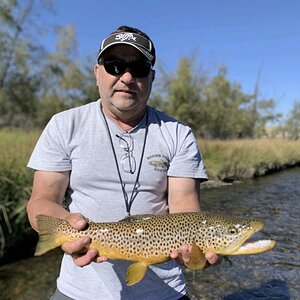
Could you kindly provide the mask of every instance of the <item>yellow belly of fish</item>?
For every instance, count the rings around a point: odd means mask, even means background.
[[[140,252],[141,253],[136,253],[129,248],[127,249],[121,249],[115,246],[107,246],[99,245],[98,243],[94,242],[90,245],[91,248],[95,248],[101,256],[105,256],[111,259],[120,260],[128,260],[132,261],[141,262],[147,265],[162,263],[167,261],[171,259],[170,258],[169,255],[165,255],[164,253],[157,252],[154,254],[150,253],[144,254]]]
[[[156,252],[155,255],[147,254],[142,255],[141,253],[135,253],[129,249],[121,249],[115,246],[106,247],[93,242],[89,247],[97,249],[98,253],[111,259],[122,260],[128,260],[134,262],[127,268],[126,275],[126,282],[128,286],[131,286],[142,280],[146,272],[149,265],[152,265],[165,262],[171,258],[162,253]]]

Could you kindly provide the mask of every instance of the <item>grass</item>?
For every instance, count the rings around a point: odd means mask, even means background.
[[[30,195],[33,176],[33,171],[26,167],[30,155],[38,138],[40,132],[36,131],[26,132],[22,130],[0,130],[0,259],[7,248],[14,246],[27,231],[31,230],[26,215],[25,205]],[[244,140],[218,141],[200,140],[199,142],[202,153],[210,179],[217,180],[225,180],[229,178],[249,178],[262,175],[271,171],[280,169],[300,163],[300,141],[262,139],[258,140]]]
[[[15,242],[19,237],[21,235],[29,229],[29,224],[26,215],[25,206],[30,195],[33,175],[33,172],[26,167],[29,156],[33,149],[39,134],[37,131],[27,132],[20,130],[1,130],[0,133],[0,258],[3,256],[7,248]]]
[[[217,180],[224,180],[227,178],[251,178],[264,175],[268,173],[286,168],[292,166],[299,165],[300,161],[300,140],[295,141],[279,139],[258,139],[256,140],[245,140],[215,141],[200,140],[199,143],[210,179]]]

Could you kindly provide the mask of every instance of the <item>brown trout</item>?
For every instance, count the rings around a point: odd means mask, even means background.
[[[205,253],[211,251],[220,255],[233,255],[262,253],[273,248],[276,244],[274,240],[247,241],[254,233],[261,230],[264,226],[261,221],[236,218],[200,212],[190,212],[165,215],[151,215],[131,216],[118,222],[94,223],[87,219],[88,225],[85,230],[76,230],[65,220],[59,219],[44,215],[37,215],[37,224],[39,235],[39,241],[34,255],[41,255],[48,251],[61,245],[65,242],[72,241],[84,236],[88,236],[92,239],[89,247],[97,249],[99,255],[106,256],[110,259],[128,260],[134,262],[127,268],[126,279],[127,286],[133,285],[143,279],[149,265],[161,263],[170,260],[170,254],[173,250],[177,250],[184,244],[192,245],[191,257],[187,266],[191,269],[202,269],[206,264]]]

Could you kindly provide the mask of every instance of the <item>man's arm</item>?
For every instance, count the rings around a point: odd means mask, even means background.
[[[200,194],[200,180],[191,178],[168,177],[168,195],[169,213],[190,212],[196,212],[200,211],[200,206],[199,202]],[[170,254],[171,258],[176,259],[179,263],[183,264],[187,264],[189,260],[191,253],[191,246],[183,245],[180,250],[180,252],[174,251]],[[215,254],[211,252],[207,252],[205,256],[209,264],[216,264],[220,262],[220,258]]]
[[[195,212],[200,211],[199,197],[200,185],[200,181],[196,179],[190,178],[168,177],[168,197],[169,213],[188,212]]]
[[[62,207],[62,204],[64,199],[65,193],[69,183],[69,172],[54,172],[36,171],[34,175],[33,187],[32,188],[32,193],[27,205],[27,209],[28,217],[32,227],[37,231],[36,219],[36,215],[40,214],[44,214],[53,216],[59,218],[66,219],[70,213]]]
[[[39,214],[44,214],[63,219],[65,219],[75,228],[79,230],[83,229],[86,225],[86,222],[82,215],[69,213],[62,205],[67,188],[69,184],[69,180],[70,172],[57,172],[35,171],[32,192],[32,193],[27,205],[27,211],[29,220],[33,229],[37,230],[36,217]],[[84,254],[78,253],[90,243],[90,238],[84,237],[76,241],[62,244],[62,249],[67,253],[72,255],[74,261],[78,266],[83,266],[95,260],[99,262],[107,260],[105,257],[97,257],[98,253],[95,249],[90,249]]]

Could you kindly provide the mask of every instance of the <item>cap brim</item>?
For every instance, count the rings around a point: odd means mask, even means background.
[[[149,52],[143,48],[131,43],[127,42],[115,42],[108,45],[99,52],[98,57],[98,61],[100,57],[108,48],[109,48],[113,46],[123,44],[131,46],[135,48],[141,52],[145,57],[151,61],[153,60],[154,56]]]

